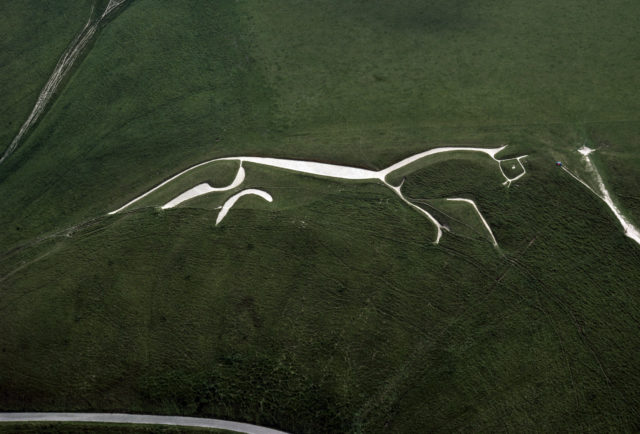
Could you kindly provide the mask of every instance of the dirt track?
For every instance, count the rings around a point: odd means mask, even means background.
[[[106,413],[47,413],[33,412],[31,413],[0,413],[0,427],[2,422],[81,422],[104,423],[133,424],[163,425],[210,428],[220,429],[249,434],[285,434],[284,432],[268,428],[250,424],[217,419],[174,416],[165,416],[130,414]]]
[[[111,12],[127,0],[111,0],[100,18],[96,20],[92,18],[93,12],[93,8],[89,19],[81,31],[74,39],[61,56],[52,73],[39,95],[33,108],[30,114],[8,147],[0,158],[1,165],[18,147],[24,137],[34,124],[39,120],[53,96],[57,91],[64,78],[68,75],[76,61],[80,56],[97,31],[100,24]]]

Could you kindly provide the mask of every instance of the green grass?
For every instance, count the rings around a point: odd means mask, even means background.
[[[466,237],[493,242],[490,235],[474,208],[469,203],[455,202],[449,201],[446,199],[433,199],[429,200],[420,199],[412,201],[430,213],[442,224],[448,228],[446,235],[452,234],[456,236]]]
[[[102,30],[90,53],[78,67],[61,96],[56,100],[38,128],[0,170],[0,195],[6,199],[0,221],[13,227],[12,231],[4,233],[0,242],[6,245],[26,236],[119,207],[130,196],[141,193],[179,170],[206,159],[223,156],[222,149],[227,155],[252,127],[247,118],[256,116],[261,127],[264,101],[249,101],[249,96],[261,99],[265,93],[253,60],[247,53],[248,36],[242,33],[233,2],[223,2],[215,7],[142,0],[133,2],[126,10]],[[23,195],[10,194],[19,186]]]
[[[640,199],[635,192],[640,191],[640,181],[636,175],[640,162],[637,151],[640,140],[640,123],[629,123],[631,124],[617,125],[614,129],[610,126],[599,126],[591,133],[593,137],[592,148],[599,150],[591,156],[603,178],[606,185],[613,193],[621,209],[636,223],[640,221]]]
[[[523,166],[519,163],[517,159],[511,159],[505,160],[500,162],[501,167],[506,176],[512,179],[524,173]]]
[[[558,160],[585,177],[577,149],[584,143],[598,150],[592,158],[623,209],[638,222],[639,68],[639,7],[634,1],[505,2],[384,1],[219,1],[214,5],[196,1],[136,0],[104,28],[41,122],[0,170],[0,411],[117,411],[208,416],[241,420],[295,432],[568,431],[634,431],[640,424],[639,313],[640,250],[623,232],[605,204],[554,164]],[[154,208],[198,183],[229,184],[237,166],[220,162],[191,173],[118,216],[105,215],[185,168],[211,158],[245,155],[293,158],[380,169],[420,151],[444,145],[497,146],[507,143],[499,158],[511,159],[527,153],[525,176],[507,188],[496,161],[474,152],[437,155],[390,176],[395,186],[404,178],[403,193],[452,227],[435,246],[435,226],[380,183],[327,180],[246,163],[246,188],[261,188],[273,195],[273,204],[254,197],[242,198],[218,227],[216,207],[238,190],[202,196],[166,212]],[[474,199],[501,246],[493,249],[470,207],[443,201],[447,196]],[[19,5],[0,23],[4,34],[20,27],[19,43],[27,45],[22,16],[32,10]],[[60,51],[37,42],[33,62],[54,63]],[[37,93],[38,79],[25,77],[7,99]],[[2,84],[19,80],[1,68]],[[521,171],[502,164],[510,177]]]
[[[384,1],[320,1],[308,4],[287,0],[243,3],[252,17],[251,26],[258,40],[256,54],[268,68],[269,78],[279,95],[277,102],[283,121],[308,134],[322,135],[324,128],[365,129],[374,132],[381,129],[472,125],[482,129],[492,126],[575,123],[629,120],[637,121],[638,102],[628,90],[640,86],[636,72],[640,62],[636,50],[640,32],[633,23],[639,12],[637,4],[624,0],[607,3],[569,1],[560,5],[548,0],[534,3],[522,1],[485,3],[403,0],[391,7]],[[360,146],[375,143],[372,138]]]
[[[5,2],[0,7],[0,95],[2,95],[2,108],[0,108],[0,153],[4,151],[29,115],[42,88],[48,79],[60,56],[89,18],[92,1],[88,0],[76,1],[43,1],[26,0],[18,2]]]
[[[2,409],[137,411],[224,417],[275,426],[295,432],[341,431],[410,432],[426,429],[498,429],[497,421],[514,431],[570,426],[603,430],[633,426],[638,402],[635,353],[627,350],[639,344],[633,323],[638,314],[633,282],[640,278],[637,246],[621,235],[604,205],[559,170],[540,168],[507,190],[497,185],[495,191],[474,197],[502,245],[498,252],[487,241],[446,233],[440,246],[433,246],[433,228],[425,218],[398,201],[382,186],[346,183],[341,186],[312,178],[295,181],[301,190],[325,182],[322,200],[294,204],[274,182],[292,178],[274,170],[253,171],[253,179],[286,205],[278,209],[232,209],[222,226],[214,227],[215,212],[200,208],[150,209],[108,218],[55,243],[55,251],[2,281],[3,317],[0,342],[5,368],[0,376]],[[429,187],[422,195],[431,196],[435,186],[420,184],[444,162],[407,178],[407,192]],[[25,256],[4,259],[4,268],[21,264]],[[446,195],[445,187],[464,188],[452,181],[434,191]],[[43,366],[42,360],[57,360]]]
[[[487,5],[402,2],[391,8],[384,2],[259,2],[239,3],[224,1],[214,7],[185,3],[137,0],[102,31],[92,48],[36,131],[4,167],[0,167],[0,192],[6,205],[0,223],[13,229],[4,233],[0,243],[9,244],[117,207],[123,200],[141,193],[178,170],[209,158],[242,154],[307,158],[379,169],[403,157],[443,143],[486,145],[509,143],[529,154],[535,149],[552,149],[552,158],[565,159],[586,139],[595,139],[595,130],[606,138],[622,126],[638,127],[638,106],[633,90],[638,87],[637,26],[629,25],[638,14],[638,6],[625,0],[604,6],[594,1],[585,5],[523,2]],[[613,192],[631,191],[635,184],[630,174]],[[633,173],[634,166],[624,164],[624,173]],[[634,153],[626,147],[623,159]]]
[[[387,175],[386,181],[393,185],[399,185],[403,179],[410,176],[423,169],[439,165],[444,162],[450,166],[445,168],[440,174],[444,177],[465,179],[469,180],[473,178],[469,173],[461,169],[460,165],[474,165],[479,170],[491,175],[499,185],[501,178],[504,182],[504,178],[501,174],[498,164],[489,156],[479,152],[456,151],[456,152],[439,153],[416,161],[392,172]]]

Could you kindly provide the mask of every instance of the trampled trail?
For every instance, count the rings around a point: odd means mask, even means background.
[[[57,91],[61,83],[70,72],[74,64],[96,33],[102,21],[126,0],[111,0],[102,15],[97,20],[92,17],[93,13],[93,8],[87,22],[81,31],[67,48],[60,58],[47,82],[41,91],[35,104],[30,114],[0,159],[0,165],[18,148],[24,137],[35,123],[39,120],[53,96]]]
[[[630,220],[625,217],[614,202],[599,173],[589,156],[594,150],[584,146],[577,151],[582,154],[582,159],[585,164],[587,169],[594,177],[597,184],[597,190],[592,187],[562,165],[562,169],[575,179],[588,188],[593,193],[597,196],[609,207],[623,227],[625,235],[640,245],[640,230]]]
[[[471,204],[482,221],[485,227],[488,231],[491,237],[493,245],[497,247],[498,245],[497,241],[488,223],[473,200],[462,198],[449,198],[446,200],[457,202],[463,202]]]
[[[521,161],[527,155],[516,157],[524,172],[513,178],[509,178],[500,167],[500,160],[495,156],[507,146],[496,148],[452,147],[436,148],[413,155],[379,171],[374,171],[360,168],[322,163],[310,161],[245,156],[237,157],[227,157],[210,160],[194,165],[175,175],[117,209],[108,214],[115,214],[125,209],[183,175],[199,167],[219,161],[240,161],[240,167],[234,181],[226,187],[215,188],[206,183],[198,185],[186,191],[162,206],[163,209],[172,208],[195,197],[213,192],[230,190],[244,183],[245,173],[241,163],[248,162],[288,170],[299,173],[309,174],[324,177],[348,180],[369,180],[382,183],[396,193],[402,201],[430,220],[437,227],[436,244],[440,241],[444,227],[432,214],[409,201],[402,193],[401,186],[393,186],[386,180],[389,175],[411,164],[436,154],[452,152],[478,152],[486,154],[496,161],[505,180],[504,185],[508,185],[525,175],[526,171]],[[490,228],[475,204],[473,204],[492,236],[494,246],[498,246]],[[263,196],[261,196],[267,200],[272,201]]]
[[[128,0],[110,0],[101,17],[101,19],[105,18],[107,16],[118,7]]]

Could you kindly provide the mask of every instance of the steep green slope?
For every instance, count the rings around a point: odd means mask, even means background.
[[[17,2],[1,2],[0,7],[0,92],[2,104],[0,108],[0,154],[7,147],[30,112],[42,88],[55,66],[60,56],[88,19],[93,1],[89,0],[75,1],[68,0],[56,1],[47,1],[25,0]]]
[[[631,120],[637,121],[640,104],[631,89],[640,87],[638,47],[640,30],[636,24],[640,9],[637,3],[627,0],[617,0],[607,3],[571,0],[560,3],[549,0],[530,2],[525,0],[484,2],[436,0],[398,0],[392,6],[384,0],[357,1],[320,0],[307,4],[294,0],[267,0],[243,3],[252,16],[252,24],[258,45],[256,56],[268,66],[270,80],[278,92],[278,106],[285,121],[307,133],[359,128],[365,136],[370,129],[432,127],[446,125],[486,127],[498,125],[526,125]]]
[[[605,204],[553,163],[557,160],[585,176],[576,149],[584,143],[598,150],[593,158],[623,207],[638,221],[639,77],[637,2],[542,2],[346,1],[200,1],[135,0],[103,31],[37,128],[0,170],[0,410],[118,411],[211,416],[247,421],[297,432],[552,431],[633,431],[640,424],[639,313],[640,248],[627,238]],[[244,197],[218,227],[216,206],[236,191],[201,197],[169,211],[152,208],[198,182],[226,185],[233,176],[235,164],[220,165],[200,172],[141,204],[149,207],[113,216],[104,215],[184,168],[210,158],[244,155],[296,158],[380,169],[414,153],[450,142],[486,146],[509,143],[504,158],[527,154],[525,176],[507,190],[493,161],[481,156],[442,155],[396,175],[406,195],[452,227],[435,246],[435,227],[382,184],[337,182],[247,164],[247,187],[263,188],[274,196],[274,203]],[[450,196],[474,199],[500,244],[496,250],[478,230],[477,216],[437,202]]]
[[[137,0],[103,31],[58,101],[19,152],[0,167],[0,195],[6,205],[0,212],[0,224],[13,229],[1,234],[0,243],[10,245],[22,239],[113,209],[180,169],[208,158],[245,154],[305,158],[379,169],[405,156],[442,143],[519,144],[527,153],[538,147],[552,149],[554,158],[566,160],[584,140],[610,141],[620,156],[616,165],[623,174],[638,170],[630,156],[637,145],[637,134],[619,134],[619,130],[637,131],[639,106],[634,94],[638,84],[636,47],[640,38],[634,19],[640,12],[636,3],[620,0],[613,4],[496,2],[490,5],[465,3],[403,1],[391,7],[383,2],[217,2],[215,7],[199,3]],[[631,191],[636,182],[619,177],[617,192]]]
[[[0,408],[15,410],[108,410],[211,415],[278,427],[296,432],[345,431],[499,430],[629,429],[637,422],[640,382],[636,367],[638,296],[635,290],[640,277],[640,256],[636,245],[621,234],[605,207],[560,170],[540,168],[510,190],[485,191],[484,185],[450,186],[477,199],[502,245],[497,251],[487,241],[447,234],[440,246],[433,246],[433,226],[382,187],[346,184],[334,189],[326,181],[325,195],[315,200],[275,210],[235,208],[218,228],[214,225],[216,212],[193,207],[161,211],[149,209],[103,219],[69,236],[49,241],[3,259],[1,345]],[[434,191],[415,182],[422,195],[432,195]],[[417,179],[430,179],[427,172],[417,172]],[[439,170],[445,161],[425,170]]]
[[[134,2],[101,32],[93,47],[37,129],[12,157],[0,166],[0,194],[5,204],[0,213],[0,222],[13,229],[0,234],[0,244],[8,245],[14,241],[118,207],[133,192],[151,186],[175,170],[203,158],[220,155],[223,140],[228,153],[238,141],[251,134],[265,134],[263,106],[268,103],[253,61],[246,51],[247,40],[233,2],[222,2],[215,7],[203,5],[199,2],[141,1]]]
[[[597,149],[592,158],[595,162],[606,183],[615,194],[618,203],[628,216],[635,222],[640,222],[640,197],[637,193],[640,189],[640,178],[637,173],[640,166],[640,155],[638,151],[640,147],[640,122],[622,124],[594,126],[590,136],[593,137],[592,148]]]

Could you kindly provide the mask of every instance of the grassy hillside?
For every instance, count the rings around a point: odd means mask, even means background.
[[[637,45],[640,40],[640,30],[635,24],[640,7],[630,0],[618,0],[607,3],[576,1],[557,2],[546,0],[533,3],[524,0],[491,2],[399,0],[391,7],[387,1],[348,1],[320,0],[307,5],[295,0],[267,0],[259,2],[245,2],[258,43],[256,54],[268,67],[270,81],[278,91],[278,106],[283,117],[298,129],[309,131],[359,126],[365,131],[371,127],[470,125],[484,128],[497,125],[522,125],[637,120],[640,104],[629,90],[639,87]]]
[[[617,134],[618,126],[637,130],[639,107],[633,91],[638,87],[638,28],[630,24],[640,12],[634,2],[602,5],[594,1],[587,5],[513,2],[482,5],[403,1],[392,8],[381,2],[221,2],[215,7],[198,3],[138,0],[101,32],[92,49],[37,130],[8,163],[0,167],[0,193],[6,204],[0,215],[0,223],[14,229],[4,233],[0,242],[7,244],[113,209],[180,169],[208,158],[245,154],[307,158],[379,169],[405,156],[442,143],[520,144],[528,153],[537,148],[553,149],[553,157],[565,160],[585,140],[610,140],[622,157],[618,170],[631,174],[636,168],[627,160],[638,137]],[[631,191],[635,184],[621,178],[619,192]]]
[[[7,147],[30,112],[42,88],[55,66],[61,54],[88,20],[93,2],[89,0],[75,1],[66,0],[58,1],[44,1],[26,0],[18,2],[3,2],[0,6],[0,92],[2,104],[0,111],[0,154]]]
[[[101,32],[90,53],[78,67],[63,94],[57,99],[39,127],[6,164],[0,167],[0,194],[6,201],[0,215],[1,222],[13,228],[2,234],[1,242],[5,244],[117,207],[131,194],[148,187],[186,165],[197,162],[202,158],[220,156],[220,141],[230,142],[226,147],[231,150],[251,126],[247,121],[261,113],[261,107],[267,103],[254,62],[246,52],[247,36],[242,30],[240,20],[232,2],[222,2],[216,7],[204,7],[199,2],[182,3],[141,0],[134,2]]]
[[[640,156],[638,152],[640,140],[640,122],[618,125],[614,128],[610,125],[599,125],[593,128],[593,148],[598,150],[592,157],[597,165],[598,169],[602,174],[605,182],[615,192],[617,200],[622,209],[636,222],[640,222],[640,197],[636,192],[640,191],[640,179],[637,175],[640,164]]]
[[[433,246],[433,228],[424,217],[396,201],[390,192],[346,183],[332,193],[328,182],[320,199],[279,210],[234,208],[222,225],[214,227],[215,212],[199,208],[181,208],[162,212],[150,209],[104,219],[73,234],[3,259],[2,275],[27,262],[3,282],[1,343],[5,368],[0,375],[2,409],[119,410],[211,415],[277,426],[294,432],[345,431],[413,432],[424,429],[553,430],[563,427],[602,429],[630,427],[637,421],[638,385],[635,330],[640,262],[637,246],[617,231],[606,209],[562,172],[541,168],[515,188],[481,193],[476,197],[502,245],[497,251],[485,240],[447,234],[440,246]],[[435,190],[417,182],[415,195],[432,196]],[[429,179],[429,172],[417,172],[418,180]],[[478,189],[460,186],[467,195]],[[276,204],[281,191],[272,188]]]
[[[608,207],[553,163],[558,159],[581,176],[589,176],[576,149],[584,143],[598,149],[592,158],[623,209],[639,223],[638,180],[640,132],[638,4],[634,1],[530,2],[397,1],[201,1],[133,0],[100,34],[44,118],[0,171],[0,411],[117,411],[208,416],[246,421],[296,432],[559,431],[634,431],[640,426],[639,317],[640,247],[625,236]],[[506,189],[497,163],[479,154],[442,154],[393,175],[407,197],[451,227],[434,246],[436,227],[380,183],[332,181],[246,163],[246,188],[261,188],[274,196],[273,204],[247,196],[216,227],[217,207],[238,190],[200,197],[169,211],[155,208],[199,182],[226,185],[235,177],[236,163],[225,162],[202,168],[140,202],[140,208],[112,216],[104,215],[192,164],[218,157],[248,155],[294,158],[380,169],[414,153],[447,143],[491,147],[509,143],[500,159],[525,155],[526,176]],[[42,13],[22,6],[4,6],[12,12],[0,25],[4,34],[14,27],[27,34],[18,16]],[[474,199],[500,245],[494,249],[477,215],[447,197]],[[38,43],[32,61],[55,61],[54,49]],[[28,78],[14,93],[27,98],[38,80]],[[502,168],[514,177],[521,171],[505,163]],[[0,79],[9,84],[12,75],[1,69]]]

